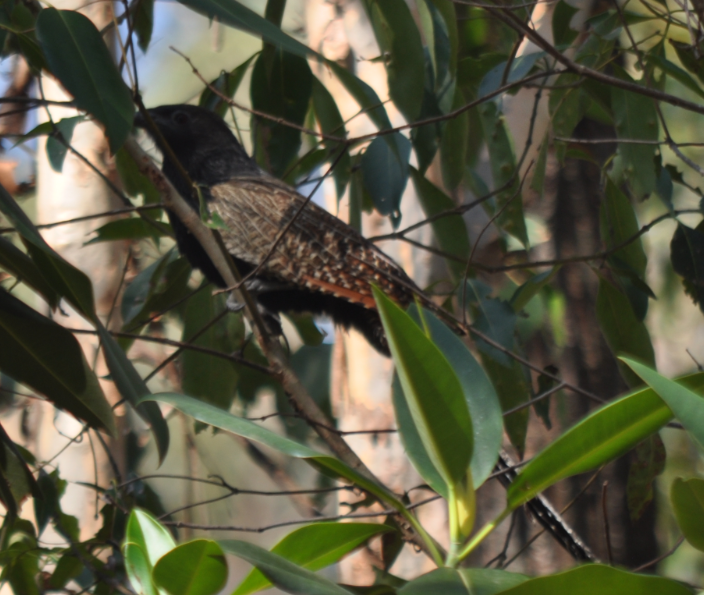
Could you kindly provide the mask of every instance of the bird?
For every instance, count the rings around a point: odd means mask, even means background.
[[[227,227],[218,231],[241,276],[253,275],[246,285],[270,320],[276,320],[279,313],[294,312],[329,316],[335,324],[347,329],[354,328],[381,354],[389,356],[389,347],[372,292],[372,283],[404,309],[423,293],[398,264],[353,228],[326,210],[309,201],[292,187],[262,170],[241,145],[226,122],[218,115],[204,108],[191,105],[164,105],[147,110],[162,138],[151,133],[145,117],[138,113],[135,118],[135,126],[146,130],[163,154],[162,172],[195,211],[201,206],[198,196],[164,148],[166,142],[193,183],[197,185],[211,215],[217,214]],[[173,212],[167,211],[179,251],[217,287],[226,287],[223,279],[199,242]],[[272,245],[283,229],[287,229],[271,252]]]

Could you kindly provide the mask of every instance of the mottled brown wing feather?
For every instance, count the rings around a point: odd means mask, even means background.
[[[266,258],[273,243],[283,228],[295,217],[294,221],[262,268],[263,274],[294,284],[341,297],[372,309],[376,308],[369,283],[374,283],[388,295],[405,307],[420,290],[398,265],[348,225],[317,205],[309,202],[298,216],[294,216],[306,199],[284,183],[269,177],[234,178],[224,184],[211,187],[212,200],[208,205],[228,224],[228,230],[220,232],[230,254],[257,266]]]

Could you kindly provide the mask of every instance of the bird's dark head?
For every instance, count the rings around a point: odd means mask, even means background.
[[[148,110],[150,117],[173,152],[195,182],[208,185],[217,184],[237,175],[258,173],[259,169],[235,137],[226,123],[216,114],[204,108],[190,105],[164,105]],[[175,169],[164,151],[163,140],[152,135],[145,118],[138,113],[135,119],[135,126],[145,129],[164,153],[164,173],[171,179],[175,173]]]

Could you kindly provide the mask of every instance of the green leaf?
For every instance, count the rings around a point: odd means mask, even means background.
[[[55,290],[47,281],[31,259],[11,242],[0,235],[0,267],[21,281],[39,293],[47,302],[52,309],[57,308],[59,301],[59,297]]]
[[[132,363],[107,329],[98,321],[97,328],[106,362],[112,380],[123,398],[129,401],[139,414],[150,427],[155,439],[160,465],[168,452],[169,442],[169,430],[159,407],[154,403],[139,401],[143,397],[150,394],[149,390]]]
[[[372,121],[379,130],[384,130],[392,128],[389,118],[382,102],[373,88],[346,69],[335,62],[329,62],[325,65],[330,68],[338,79],[358,104],[360,108]]]
[[[63,164],[72,138],[74,129],[77,124],[85,119],[84,116],[74,116],[76,117],[64,118],[56,123],[56,127],[49,136],[46,143],[46,150],[49,163],[53,170],[59,173],[62,171]]]
[[[688,71],[693,73],[699,78],[700,82],[704,83],[704,63],[699,49],[689,44],[671,39],[668,40],[674,48],[681,63]]]
[[[361,166],[364,186],[374,203],[375,208],[383,215],[390,215],[398,220],[401,198],[407,183],[410,169],[409,162],[411,150],[411,143],[406,137],[399,133],[394,133],[390,135],[376,137],[367,148],[362,157]]]
[[[468,112],[464,110],[462,114],[446,122],[444,127],[440,146],[442,171],[444,184],[449,190],[454,191],[463,180],[467,160],[468,138],[470,133]],[[462,92],[459,87],[455,90],[455,94],[452,106],[453,110],[461,108],[466,102]]]
[[[547,165],[547,160],[548,150],[550,143],[549,137],[546,135],[541,145],[537,160],[534,169],[530,184],[530,188],[538,194],[538,197],[542,199],[544,194],[545,176]]]
[[[91,282],[84,273],[70,264],[52,249],[43,239],[34,225],[12,197],[4,188],[0,185],[0,210],[13,225],[22,238],[32,259],[48,283],[57,293],[63,297],[80,313],[90,321],[95,321],[97,317],[95,313],[92,286]]]
[[[551,114],[553,131],[556,136],[568,138],[572,136],[574,129],[584,116],[592,101],[588,93],[580,86],[574,87],[581,82],[580,76],[572,73],[563,73],[556,79],[555,88],[550,92],[549,103],[549,110]],[[557,141],[556,145],[558,161],[563,162],[565,155],[565,143]]]
[[[299,528],[285,537],[272,548],[272,552],[308,570],[316,571],[336,562],[374,536],[392,531],[390,526],[368,523],[338,523],[318,523]],[[246,595],[268,587],[272,583],[257,569],[253,569],[232,595]]]
[[[596,591],[601,595],[623,595],[627,593],[643,595],[691,595],[691,590],[680,583],[670,579],[633,573],[611,567],[598,564],[590,564],[553,575],[530,579],[515,587],[502,592],[502,595],[563,595],[567,592],[571,595],[593,595]]]
[[[242,558],[254,565],[276,586],[286,592],[301,595],[350,595],[350,591],[328,580],[323,578],[304,568],[289,561],[283,557],[247,542],[235,540],[221,540],[219,543],[226,552]]]
[[[509,186],[497,194],[496,207],[489,210],[492,216],[501,209],[501,213],[496,220],[497,224],[505,231],[519,240],[524,246],[528,246],[528,240],[517,173],[517,164],[511,141],[503,118],[495,102],[490,101],[479,106],[480,119],[489,154],[494,187],[497,189]]]
[[[672,411],[652,389],[644,388],[604,405],[571,428],[535,457],[523,470],[509,489],[507,495],[509,508],[515,509],[561,479],[594,469],[616,458],[662,427],[672,419]],[[704,372],[679,379],[686,386],[701,393],[704,389]]]
[[[384,0],[384,2],[375,2],[365,0],[365,7],[370,18],[373,29],[383,57],[387,72],[389,92],[391,98],[408,122],[413,122],[417,118],[422,104],[424,87],[423,50],[418,29],[405,0]]]
[[[169,252],[137,275],[124,292],[122,303],[123,329],[127,331],[134,331],[146,324],[153,314],[166,312],[193,291],[188,285],[192,270],[188,262],[184,257],[179,257],[175,249]]]
[[[623,139],[658,141],[658,119],[655,103],[651,98],[612,86],[611,91],[611,101],[614,114],[614,121],[617,137]],[[649,196],[656,188],[656,179],[653,164],[657,147],[653,144],[626,143],[618,143],[618,153],[623,160],[624,172],[635,197],[639,199]],[[623,70],[617,69],[616,74],[621,78],[629,82],[634,82]]]
[[[108,222],[94,231],[98,235],[90,240],[85,245],[109,241],[136,240],[150,238],[166,237],[167,233],[156,228],[143,219],[137,218],[127,218]]]
[[[139,593],[146,595],[158,595],[158,591],[152,580],[152,570],[160,558],[175,547],[175,543],[170,533],[148,512],[133,508],[127,523],[124,542],[122,547],[125,560],[125,569],[134,589]]]
[[[673,510],[678,524],[687,541],[698,550],[704,551],[704,480],[696,478],[685,480],[677,477],[672,483],[670,495]]]
[[[119,74],[112,57],[99,32],[88,18],[78,12],[48,8],[40,12],[36,25],[37,36],[53,73],[75,100],[77,107],[90,113],[105,126],[110,148],[113,153],[118,150],[132,129],[134,110],[130,92]]]
[[[472,455],[473,441],[472,422],[461,385],[452,367],[439,349],[412,319],[378,289],[373,286],[373,292],[407,403],[423,444],[433,464],[448,485],[453,486],[465,478]]]
[[[227,582],[228,572],[227,562],[223,551],[216,541],[201,539],[197,539],[178,546],[168,552],[161,557],[153,568],[152,575],[154,582],[172,595],[213,595],[221,591]]]
[[[322,57],[313,50],[285,33],[277,26],[236,0],[179,0],[180,3],[201,14],[205,15],[211,19],[217,18],[222,24],[246,31],[260,37],[265,41],[279,49],[303,58],[316,57],[322,61]]]
[[[554,43],[556,47],[570,46],[576,38],[579,32],[570,27],[571,19],[579,10],[563,0],[560,0],[555,6],[552,18],[552,28]]]
[[[145,175],[141,173],[135,161],[124,149],[120,149],[116,154],[115,159],[117,170],[125,190],[129,196],[135,197],[142,196],[144,205],[161,202],[161,198],[160,194],[150,179]],[[159,210],[152,211],[157,219],[160,215]]]
[[[474,487],[478,489],[493,470],[496,463],[503,436],[503,419],[498,396],[489,378],[467,347],[458,336],[429,311],[423,309],[423,315],[432,340],[442,352],[456,373],[461,385],[471,418],[473,431],[473,448],[471,462],[471,468]],[[421,321],[416,306],[412,305],[408,312],[417,323]]]
[[[629,243],[618,250],[612,255],[637,273],[640,278],[644,278],[647,260],[640,236],[633,239],[640,230],[635,211],[628,198],[614,183],[607,175],[605,190],[605,199],[601,202],[600,219],[600,225],[601,237],[608,251],[629,241]]]
[[[204,107],[216,113],[224,118],[229,107],[228,103],[224,101],[222,97],[214,93],[211,87],[215,88],[223,94],[231,98],[235,95],[252,61],[256,58],[257,54],[254,54],[244,62],[230,72],[223,72],[207,87],[203,91],[199,99],[199,106]]]
[[[182,365],[182,391],[226,410],[230,408],[234,399],[238,376],[235,364],[229,360],[185,348],[180,357]],[[184,324],[182,340],[186,343],[225,309],[225,295],[212,296],[212,287],[207,285],[188,300],[184,318]],[[226,315],[226,317],[203,332],[191,343],[196,346],[204,347],[225,353],[236,352],[244,340],[244,328],[241,317]]]
[[[318,123],[323,133],[341,138],[346,138],[346,130],[344,122],[334,99],[328,90],[318,79],[314,77],[312,89],[312,101]],[[336,187],[338,202],[342,199],[351,175],[351,160],[348,147],[343,146],[341,142],[323,139],[330,161],[337,159],[340,151],[344,149],[344,153],[337,163],[333,171]]]
[[[528,580],[527,576],[500,570],[479,568],[463,569],[439,568],[410,581],[396,592],[400,595],[494,595]]]
[[[704,313],[704,234],[699,228],[695,229],[690,228],[678,222],[677,228],[670,243],[670,258],[673,269],[678,275],[682,276],[686,292]]]
[[[254,64],[250,89],[253,109],[263,112],[277,118],[302,126],[308,109],[314,78],[306,59],[290,53],[272,51],[261,53]],[[253,114],[252,119],[252,135],[255,157],[260,166],[277,177],[282,178],[301,147],[301,130]]]
[[[452,214],[435,219],[431,223],[435,238],[440,248],[444,252],[465,260],[469,259],[470,247],[466,224],[464,220],[460,214]],[[455,205],[451,198],[434,185],[415,168],[411,166],[410,170],[413,182],[422,208],[426,218],[431,218],[447,211],[454,209]],[[447,264],[454,278],[459,279],[464,275],[465,265],[461,262],[448,259]]]
[[[137,37],[138,46],[146,54],[152,36],[153,28],[154,0],[138,0],[135,6],[133,4],[133,27]]]
[[[704,99],[704,91],[698,83],[685,71],[675,64],[668,60],[663,56],[658,55],[648,52],[646,55],[646,62],[649,66],[653,65],[657,67],[670,77],[678,82]]]
[[[104,395],[97,378],[86,361],[79,343],[71,333],[53,321],[41,315],[4,290],[0,288],[0,369],[17,381],[30,387],[44,395],[58,407],[85,421],[92,427],[101,428],[115,436],[116,429],[111,408]]]
[[[602,331],[610,348],[614,354],[623,353],[637,358],[654,366],[655,358],[649,333],[644,323],[637,318],[632,306],[626,295],[604,278],[600,277],[596,306],[596,314]],[[619,368],[623,377],[630,386],[636,386],[641,383],[632,372],[620,364]]]
[[[698,394],[679,383],[664,377],[651,368],[641,363],[625,357],[619,358],[624,362],[656,392],[669,407],[674,415],[682,424],[693,439],[698,443],[700,447],[704,448],[704,399]]]
[[[169,404],[197,420],[262,444],[291,457],[303,459],[318,468],[322,467],[336,476],[341,476],[378,498],[393,505],[399,501],[388,490],[361,475],[333,457],[318,452],[302,444],[277,434],[248,420],[237,417],[221,409],[184,395],[169,393],[161,393],[145,397],[145,401],[159,401]]]
[[[509,302],[510,305],[516,313],[520,312],[528,303],[534,297],[548,284],[550,283],[561,267],[558,265],[547,271],[534,275],[527,281],[516,289]]]

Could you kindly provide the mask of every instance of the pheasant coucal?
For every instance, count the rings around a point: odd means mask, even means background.
[[[218,214],[228,227],[220,231],[225,245],[243,277],[262,265],[247,285],[259,303],[267,313],[306,312],[329,315],[337,325],[359,330],[379,352],[388,355],[389,349],[370,286],[372,282],[403,307],[408,306],[421,291],[396,263],[352,228],[325,210],[310,202],[295,216],[306,199],[291,187],[266,173],[251,159],[223,120],[217,115],[203,108],[187,105],[167,105],[150,109],[149,114],[173,152],[194,183],[198,185],[210,211]],[[174,214],[168,212],[180,252],[214,284],[224,287],[223,280],[197,240]],[[199,208],[197,195],[165,152],[162,171],[195,211]],[[269,257],[272,243],[293,218],[292,223]],[[134,124],[149,131],[143,118],[138,115]],[[159,147],[162,140],[154,139]]]

